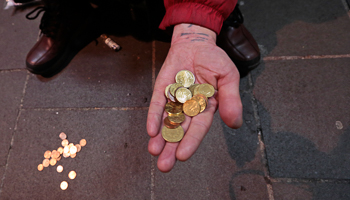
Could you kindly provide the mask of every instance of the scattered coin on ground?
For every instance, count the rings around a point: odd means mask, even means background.
[[[76,175],[76,172],[74,171],[70,171],[68,175],[69,178],[71,179],[75,179]]]
[[[68,183],[66,181],[62,181],[60,185],[60,187],[62,190],[66,190],[68,187]]]

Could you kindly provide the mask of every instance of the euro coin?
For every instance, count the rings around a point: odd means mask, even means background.
[[[167,96],[172,102],[176,102],[176,100],[174,96],[170,93],[170,90],[168,90],[168,96]]]
[[[184,131],[182,127],[180,126],[174,129],[170,129],[165,126],[163,126],[162,131],[162,137],[168,142],[180,142],[184,135]]]
[[[174,124],[178,123],[182,123],[185,119],[185,115],[182,113],[176,114],[172,114],[170,113],[167,118],[168,118],[171,123],[176,123]]]
[[[170,129],[174,129],[178,127],[179,125],[180,127],[180,123],[172,123],[171,120],[170,122],[168,117],[167,117],[165,118],[164,119],[164,124],[166,127]]]
[[[70,157],[70,153],[64,153],[62,154],[64,158],[66,158]]]
[[[194,100],[198,102],[200,106],[200,112],[203,112],[205,109],[207,105],[206,96],[199,94],[195,95],[193,98],[192,96],[192,100]]]
[[[67,135],[63,132],[62,132],[59,134],[59,138],[63,140],[67,138]]]
[[[171,94],[171,95],[175,96],[175,92],[179,87],[183,87],[183,85],[179,83],[175,83],[171,85],[169,89],[169,90]]]
[[[63,152],[64,153],[69,153],[70,148],[68,147],[70,146],[65,146]]]
[[[165,106],[165,111],[168,113],[174,114],[178,114],[181,113],[183,108],[182,109],[183,105],[181,103],[175,102],[168,102]]]
[[[197,93],[205,95],[208,98],[213,96],[215,92],[215,90],[213,86],[209,84],[205,83],[206,84],[201,84],[194,89],[194,95],[199,94]]]
[[[191,91],[192,97],[194,94],[194,89],[199,85],[201,84],[195,84],[191,85],[188,89]]]
[[[56,150],[61,154],[62,154],[64,149],[61,147],[60,147]]]
[[[70,156],[71,158],[75,158],[76,157],[76,153],[72,154],[70,154]]]
[[[71,179],[75,179],[76,175],[76,172],[74,171],[70,171],[68,175],[69,178]]]
[[[37,171],[42,171],[44,167],[43,164],[39,164],[37,168],[39,170]]]
[[[44,158],[48,158],[47,159],[51,157],[51,151],[47,150],[46,152],[45,150],[44,157]]]
[[[62,181],[60,185],[60,187],[62,190],[66,190],[68,187],[68,183],[66,181]]]
[[[179,87],[176,91],[175,96],[178,102],[183,103],[184,103],[188,100],[192,98],[192,95],[191,91],[186,88],[182,87],[180,89]]]
[[[191,71],[187,70],[182,70],[178,72],[175,77],[176,83],[180,83],[181,84],[185,87],[187,88],[191,86],[195,81],[195,77]]]
[[[79,145],[80,143],[81,147],[84,147],[86,145],[87,141],[85,139],[81,139]]]
[[[200,106],[198,102],[194,100],[190,100],[186,101],[183,105],[183,110],[185,114],[192,117],[192,116],[196,116],[200,111]]]
[[[58,165],[56,169],[58,173],[61,173],[63,170],[63,166],[62,165]]]
[[[60,156],[60,152],[59,152],[55,150],[53,150],[51,156],[52,158],[56,159]]]
[[[77,152],[80,152],[81,148],[81,145],[80,144],[76,144],[75,147],[77,148]]]
[[[57,160],[53,158],[51,158],[50,161],[49,161],[51,166],[54,166],[57,162]]]
[[[62,146],[64,147],[68,145],[69,143],[70,142],[66,139],[64,139],[61,143]]]
[[[77,151],[77,147],[75,146],[71,146],[70,149],[70,154],[75,154]]]
[[[50,163],[49,159],[44,159],[42,163],[44,167],[48,167],[50,164]]]
[[[165,91],[165,95],[168,99],[169,97],[168,98],[168,93],[170,86],[173,84],[170,84],[166,87]]]

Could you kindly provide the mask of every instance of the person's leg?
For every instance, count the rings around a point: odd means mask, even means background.
[[[39,15],[41,11],[44,11],[40,25],[41,33],[41,37],[32,48],[27,55],[26,62],[27,68],[30,72],[47,77],[51,77],[58,73],[67,66],[70,61],[79,51],[100,34],[94,26],[96,26],[95,20],[93,16],[95,11],[87,0],[77,0],[73,1],[67,0],[44,0],[44,7],[37,8],[36,13],[31,13],[26,17],[29,19],[35,19]]]

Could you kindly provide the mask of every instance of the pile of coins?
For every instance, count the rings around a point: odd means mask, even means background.
[[[85,146],[86,144],[86,140],[82,138],[78,144],[69,143],[67,139],[67,135],[63,132],[62,131],[59,135],[60,139],[62,140],[61,145],[63,145],[56,150],[49,151],[51,150],[49,150],[45,151],[44,155],[44,159],[41,164],[39,164],[37,168],[39,171],[43,171],[44,167],[54,166],[57,162],[61,160],[62,157],[66,158],[71,157],[71,158],[75,158],[77,153],[81,151],[81,148]],[[68,184],[66,181],[62,181],[60,186],[62,190],[66,190],[68,188]],[[69,179],[75,179],[76,175],[76,171],[70,171],[68,175]],[[60,173],[64,170],[62,165],[58,165],[56,169],[57,172]]]
[[[165,91],[165,95],[170,101],[165,105],[165,111],[169,114],[164,120],[164,125],[165,125],[162,129],[162,135],[165,140],[169,142],[179,142],[183,138],[184,134],[184,130],[180,125],[185,119],[185,115],[192,117],[197,115],[205,110],[208,104],[208,98],[214,96],[215,90],[213,86],[207,83],[203,84],[195,84],[195,77],[191,71],[185,70],[181,70],[176,74],[175,79],[176,83],[170,84],[166,87]]]

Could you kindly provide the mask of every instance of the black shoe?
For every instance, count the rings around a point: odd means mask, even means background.
[[[260,59],[261,57],[259,48],[257,43],[249,31],[245,27],[243,24],[244,20],[240,10],[239,11],[238,4],[230,15],[224,22],[220,33],[217,38],[217,45],[223,49],[228,55],[235,64],[239,71],[241,76],[242,77],[247,76],[248,72],[257,67],[260,63]]]
[[[41,37],[32,48],[27,55],[26,62],[27,69],[32,73],[40,75],[44,77],[51,77],[55,75],[65,68],[78,52],[101,34],[98,24],[98,20],[96,14],[97,11],[91,5],[85,1],[51,0],[44,1],[44,7],[38,7],[27,15],[26,17],[31,20],[37,18],[41,12],[44,12],[40,25],[41,33]],[[37,11],[36,15],[32,18],[30,15]]]

